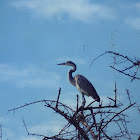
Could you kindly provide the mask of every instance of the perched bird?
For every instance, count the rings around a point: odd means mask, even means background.
[[[69,69],[68,76],[69,82],[76,87],[83,96],[82,95],[83,99],[83,102],[86,102],[84,96],[84,95],[89,96],[90,96],[98,102],[100,102],[100,98],[97,93],[95,89],[91,83],[91,82],[88,81],[84,76],[80,75],[75,75],[73,78],[72,73],[76,71],[76,64],[75,64],[71,61],[66,61],[68,62],[58,64],[58,65],[62,65],[71,66],[74,68],[70,70]]]

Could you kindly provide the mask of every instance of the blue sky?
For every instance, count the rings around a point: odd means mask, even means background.
[[[32,132],[39,132],[45,134],[53,134],[59,130],[63,124],[63,123],[59,121],[60,117],[55,115],[40,104],[32,106],[19,110],[13,113],[7,110],[26,103],[42,99],[56,99],[60,86],[62,89],[62,94],[60,100],[69,105],[75,106],[76,100],[77,89],[68,83],[67,77],[68,67],[59,66],[55,65],[60,62],[64,62],[68,60],[74,61],[77,65],[78,69],[75,73],[80,73],[89,79],[94,85],[98,93],[105,103],[109,102],[107,99],[108,96],[112,97],[113,95],[114,83],[116,79],[120,99],[124,102],[126,101],[125,89],[128,88],[132,92],[133,100],[140,104],[140,96],[139,92],[140,90],[139,81],[130,82],[129,78],[121,75],[113,71],[108,67],[112,63],[111,57],[104,56],[96,61],[89,70],[89,66],[93,59],[97,56],[108,50],[116,51],[132,58],[135,57],[140,58],[140,2],[137,0],[116,0],[103,0],[99,1],[85,0],[32,0],[1,0],[0,3],[0,81],[0,104],[1,108],[0,115],[0,122],[3,126],[3,135],[4,139],[17,140],[37,140],[40,138],[33,138],[27,137],[22,121],[22,116],[23,116],[29,128]],[[129,113],[132,121],[131,125],[133,130],[139,133],[140,127],[137,122],[140,122],[138,110],[131,109]],[[86,98],[88,102],[93,101],[89,98]]]

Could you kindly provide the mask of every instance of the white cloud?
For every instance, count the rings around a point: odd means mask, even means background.
[[[20,140],[18,139],[23,140],[41,140],[41,138],[39,137],[32,136],[28,136],[24,137],[26,136],[22,136],[16,140]]]
[[[125,23],[134,29],[139,30],[140,30],[140,2],[134,3],[136,2],[130,2],[132,3],[125,4],[121,4],[121,9],[122,7],[123,11],[126,11],[124,12],[128,14],[123,18]],[[128,16],[129,14],[129,18]]]
[[[62,121],[61,119],[61,121],[57,119],[55,120],[49,121],[46,123],[44,123],[30,127],[29,130],[30,133],[40,134],[44,135],[51,136],[58,134],[64,125],[65,123],[66,125],[66,121],[64,120]]]
[[[45,71],[35,66],[32,66],[23,68],[19,68],[15,65],[4,64],[0,64],[0,82],[6,82],[10,84],[12,84],[19,87],[59,87],[59,82],[60,76],[58,75],[54,72],[48,72],[47,70]]]
[[[128,18],[126,19],[126,23],[130,25],[132,27],[138,30],[140,30],[140,2],[138,2],[134,4],[133,7],[133,11],[135,11],[138,16],[134,16],[130,18]]]
[[[16,136],[12,139],[17,140],[41,140],[42,137],[33,136],[27,135],[29,136],[22,136],[16,137]]]
[[[137,8],[138,11],[140,11],[140,2],[138,2],[134,4],[134,8]]]
[[[91,3],[90,0],[39,0],[41,1],[35,0],[14,0],[16,1],[12,2],[12,6],[18,9],[25,9],[29,10],[32,14],[37,16],[38,17],[43,17],[47,19],[56,18],[60,20],[62,19],[66,19],[68,18],[73,20],[77,20],[85,22],[93,21],[96,19],[110,19],[114,18],[114,12],[112,8],[105,6]]]
[[[135,17],[137,18],[128,18],[126,19],[126,23],[132,27],[138,30],[140,30],[140,17]]]
[[[3,117],[0,117],[0,125],[4,123],[6,120],[7,122],[7,119]]]

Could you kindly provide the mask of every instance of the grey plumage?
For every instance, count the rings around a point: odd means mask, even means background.
[[[92,82],[87,81],[89,80],[84,77],[85,76],[79,75],[75,75],[73,78],[72,73],[76,71],[76,66],[72,61],[68,61],[65,63],[61,63],[57,65],[62,65],[71,66],[74,68],[72,69],[68,72],[68,78],[70,83],[76,87],[77,87],[77,88],[82,95],[90,96],[98,102],[100,102],[100,98],[97,93],[95,89],[91,83]]]

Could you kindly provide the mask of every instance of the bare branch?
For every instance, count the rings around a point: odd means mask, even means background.
[[[111,66],[110,67],[119,72],[123,74],[132,78],[133,79],[132,82],[135,78],[136,79],[140,80],[140,78],[138,77],[133,76],[135,75],[131,75],[127,73],[123,72],[123,70],[120,70],[115,68]]]
[[[117,71],[131,78],[132,78],[131,81],[131,82],[135,79],[136,79],[140,80],[140,77],[137,77],[138,70],[140,67],[140,61],[138,60],[136,60],[134,61],[127,56],[122,55],[122,54],[111,51],[107,51],[102,54],[98,56],[94,59],[93,60],[90,65],[89,68],[92,66],[93,62],[99,58],[100,57],[106,54],[110,54],[114,55],[113,60],[113,66],[109,66],[116,71]],[[132,64],[129,66],[127,62],[127,65],[127,66],[121,70],[116,68],[115,69],[115,65],[117,65],[117,59],[120,59],[118,60],[122,59],[123,61],[118,64],[122,63],[124,64],[125,62],[125,65],[127,61],[128,62]],[[131,74],[129,72],[125,72],[130,70],[132,69],[135,69],[135,72]]]
[[[59,91],[56,104],[56,109],[58,107],[58,103],[61,92],[61,88],[59,88]]]
[[[126,93],[127,93],[130,105],[131,105],[131,100],[130,93],[128,89],[126,89]]]
[[[114,89],[115,95],[115,104],[113,105],[116,105],[117,99],[117,91],[116,84],[116,80],[115,83],[115,91]]]
[[[92,66],[93,62],[99,58],[100,57],[106,54],[108,52],[104,52],[104,53],[98,56],[94,59],[92,61],[90,65],[89,64],[89,68]]]
[[[108,124],[109,123],[117,116],[129,108],[135,104],[137,103],[134,103],[130,105],[129,106],[122,110],[111,118],[106,124],[106,126],[105,124],[102,128],[102,131]]]

